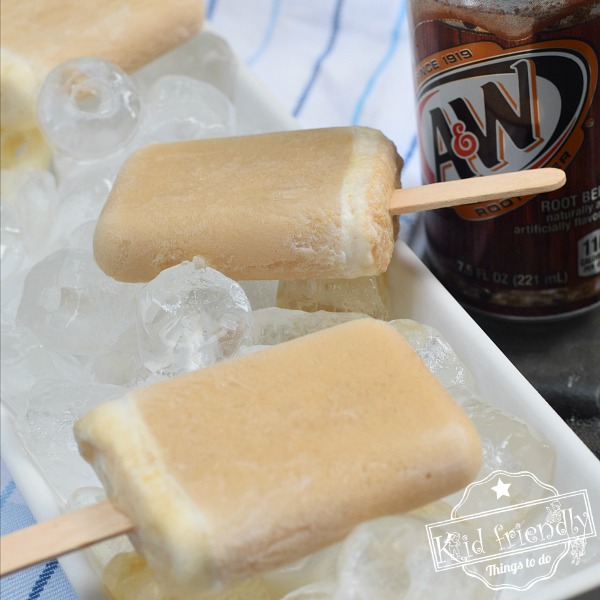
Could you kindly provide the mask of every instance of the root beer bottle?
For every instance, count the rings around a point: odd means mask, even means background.
[[[413,0],[409,3],[414,50],[419,136],[423,178],[426,183],[546,166],[563,168],[567,176],[567,186],[554,193],[512,198],[452,209],[431,210],[425,217],[429,266],[461,302],[481,311],[512,318],[553,318],[588,309],[600,301],[600,92],[598,88],[598,67],[600,56],[600,0]]]

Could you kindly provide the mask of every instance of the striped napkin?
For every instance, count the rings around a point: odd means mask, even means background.
[[[213,30],[228,41],[236,55],[244,61],[278,101],[306,127],[364,125],[379,129],[394,141],[405,162],[402,177],[404,187],[420,184],[418,153],[416,149],[410,42],[408,32],[406,0],[211,0],[206,2],[206,13]],[[68,600],[76,597],[56,561],[4,578],[0,583],[2,600]],[[0,499],[2,534],[34,523],[33,518],[3,463]],[[402,236],[410,241],[416,231],[414,217],[403,216]]]
[[[365,125],[379,129],[395,142],[404,159],[403,182],[406,187],[418,185],[420,181],[416,134],[411,51],[406,0],[252,0],[211,0],[207,5],[207,15],[215,30],[226,38],[236,54],[249,65],[258,78],[263,81],[276,99],[306,127],[349,125]]]
[[[71,588],[57,561],[53,560],[43,565],[36,566],[0,579],[0,597],[4,600],[34,600],[40,598],[44,600],[75,600],[77,597]],[[16,530],[32,525],[35,520],[2,461],[0,473],[0,534],[4,535]]]

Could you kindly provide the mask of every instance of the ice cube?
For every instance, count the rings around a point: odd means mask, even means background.
[[[73,432],[73,426],[76,420],[93,407],[109,399],[120,397],[125,393],[125,389],[117,386],[86,383],[74,383],[62,380],[40,380],[32,387],[27,398],[27,409],[24,415],[16,421],[17,430],[23,439],[27,450],[35,460],[45,478],[61,502],[65,503],[74,490],[85,485],[98,485],[99,483],[91,467],[80,456]]]
[[[331,600],[399,600],[419,600],[440,599],[483,600],[494,597],[494,592],[486,587],[478,580],[468,577],[460,568],[441,572],[435,571],[426,532],[426,524],[449,517],[443,509],[435,517],[435,511],[425,517],[415,514],[387,517],[363,523],[354,529],[342,545],[338,568],[338,585]],[[444,503],[438,503],[439,508],[445,507]]]
[[[21,228],[26,256],[34,262],[46,255],[50,247],[50,234],[53,222],[58,196],[56,181],[53,175],[47,171],[35,171],[30,174],[16,193],[14,204],[15,213]]]
[[[20,225],[13,211],[4,203],[0,204],[1,224],[0,253],[1,267],[0,272],[2,281],[11,276],[19,270],[24,258],[25,252],[23,236]]]
[[[29,329],[4,323],[2,326],[1,341],[2,370],[1,385],[2,402],[10,408],[14,414],[19,415],[25,413],[27,395],[32,386],[40,379],[61,379],[73,381],[86,380],[89,376],[84,367],[73,357],[54,353],[43,346]]]
[[[360,277],[352,279],[320,279],[298,280],[281,280],[277,295],[277,306],[284,308],[312,311],[358,312],[363,313],[378,319],[388,319],[390,311],[389,293],[387,287],[386,274],[368,277]]]
[[[107,199],[122,162],[123,158],[119,157],[112,157],[108,159],[82,163],[67,176],[63,177],[58,188],[59,200],[56,209],[56,217],[54,225],[56,244],[56,249],[70,247],[77,243],[73,239],[76,230],[85,223],[91,221],[96,221]]]
[[[141,383],[152,383],[148,379],[151,373],[143,366],[139,348],[136,324],[132,323],[121,335],[117,341],[112,345],[109,350],[94,357],[91,363],[91,368],[95,381],[105,383],[127,386],[135,386]]]
[[[343,598],[347,600],[369,600],[373,598],[380,600],[395,600],[404,595],[410,584],[410,575],[405,564],[405,553],[410,548],[414,549],[420,541],[419,537],[425,537],[425,528],[413,528],[410,516],[402,519],[384,519],[361,525],[354,529],[342,546],[339,562],[338,584],[333,598]]]
[[[145,122],[141,137],[144,143],[182,141],[226,136],[234,134],[236,127],[235,111],[231,102],[221,91],[209,84],[189,77],[169,75],[161,78],[153,85],[149,95],[149,117]]]
[[[110,156],[101,160],[80,162],[68,175],[61,177],[59,188],[59,195],[63,200],[71,197],[82,198],[86,196],[94,203],[101,207],[106,200],[123,162],[123,156]],[[98,216],[99,211],[95,209],[90,218]]]
[[[278,284],[278,280],[243,280],[238,282],[246,294],[249,300],[253,310],[257,310],[276,306],[276,299]]]
[[[88,220],[75,227],[65,239],[66,247],[83,249],[89,252],[93,252],[93,242],[96,226],[96,220]]]
[[[473,396],[470,401],[463,404],[463,408],[475,425],[482,439],[483,451],[483,464],[477,479],[481,479],[496,470],[504,470],[515,473],[525,471],[533,472],[542,482],[550,482],[554,480],[555,458],[555,451],[552,445],[540,434],[519,419],[498,408],[487,404]],[[513,502],[525,502],[535,498],[539,486],[533,483],[529,488],[521,487],[520,496],[515,492],[510,495]]]
[[[309,312],[274,307],[256,310],[253,314],[253,329],[254,333],[251,345],[273,345],[299,337],[329,327],[359,318],[368,318],[366,314],[354,313],[339,313],[323,311]]]
[[[434,328],[408,319],[400,319],[389,322],[399,331],[403,334],[430,370],[454,396],[459,402],[462,397],[469,399],[475,394],[475,382],[472,376],[451,347]]]
[[[160,77],[167,75],[182,75],[210,83],[233,100],[235,95],[235,91],[237,71],[237,62],[227,42],[219,36],[207,31],[201,31],[200,33],[181,45],[140,69],[132,76],[140,90],[149,90]]]
[[[138,338],[143,364],[152,372],[172,375],[196,369],[234,355],[242,344],[251,337],[251,310],[249,302],[241,287],[234,281],[217,271],[192,261],[180,264],[165,270],[141,289],[138,295]]]
[[[44,345],[53,351],[82,356],[90,356],[106,351],[119,337],[135,318],[135,291],[140,287],[134,284],[119,283],[105,275],[97,266],[91,252],[79,249],[63,249],[55,252],[36,264],[28,274],[25,281],[23,294],[17,315],[17,325],[28,327]]]
[[[124,147],[134,134],[138,126],[142,107],[140,96],[132,80],[119,67],[104,59],[96,57],[84,57],[70,60],[56,67],[45,79],[38,98],[37,110],[40,127],[51,145],[72,156],[88,158],[108,155]]]

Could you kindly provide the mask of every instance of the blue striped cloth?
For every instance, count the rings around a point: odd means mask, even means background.
[[[56,560],[46,563],[0,579],[0,597],[4,600],[73,600],[77,598]],[[4,535],[35,523],[33,516],[2,461],[0,473],[0,534]]]
[[[358,124],[378,128],[394,141],[405,160],[403,182],[406,187],[420,183],[415,131],[410,42],[408,35],[406,0],[206,0],[207,18],[214,30],[228,41],[234,51],[252,70],[277,100],[306,127]],[[76,597],[56,561],[1,579],[1,600],[67,600]],[[2,466],[1,513],[2,535],[35,522],[3,463]]]
[[[237,55],[249,65],[258,78],[265,83],[277,100],[306,127],[346,125],[364,125],[380,129],[395,142],[405,161],[403,180],[406,186],[418,185],[420,181],[414,113],[412,64],[406,0],[252,0],[211,0],[207,5],[207,16],[215,30],[226,38]]]

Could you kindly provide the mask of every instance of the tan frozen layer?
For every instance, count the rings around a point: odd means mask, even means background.
[[[96,408],[75,426],[82,455],[91,462],[115,503],[134,521],[137,545],[159,577],[201,589],[240,580],[284,564],[341,539],[356,523],[383,515],[410,510],[465,486],[477,474],[481,459],[480,439],[472,424],[402,336],[390,324],[366,318],[344,324],[140,390]]]
[[[386,320],[390,319],[390,301],[387,283],[387,273],[383,273],[377,276],[348,279],[327,279],[283,280],[279,281],[276,299],[277,306],[281,308],[311,312],[323,311],[332,312],[353,312],[365,314],[378,319]]]
[[[148,281],[169,266],[200,256],[211,266],[236,279],[275,279],[350,278],[381,273],[387,269],[394,245],[394,221],[388,210],[389,200],[394,189],[400,186],[399,176],[402,163],[393,144],[379,131],[361,127],[339,127],[152,145],[143,149],[127,161],[118,177],[97,225],[94,246],[97,263],[107,274],[121,281]]]
[[[25,0],[1,0],[2,92],[2,129],[29,129],[35,126],[35,105],[37,92],[46,75],[55,67],[67,60],[82,56],[99,56],[117,64],[126,71],[133,71],[185,41],[198,31],[202,23],[204,14],[202,0]]]

